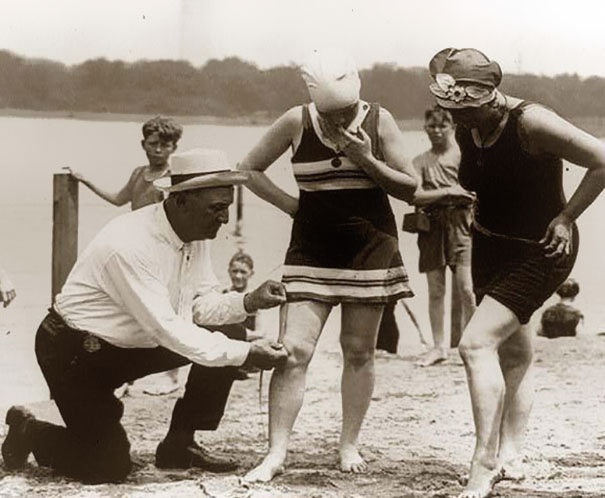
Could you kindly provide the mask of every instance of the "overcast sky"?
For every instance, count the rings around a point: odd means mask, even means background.
[[[0,47],[24,56],[48,58],[72,64],[99,57],[129,61],[141,59],[185,59],[202,66],[208,59],[236,56],[255,63],[262,68],[301,61],[305,52],[316,46],[344,46],[350,49],[360,67],[368,67],[377,62],[393,62],[403,66],[425,66],[434,53],[445,47],[476,47],[500,63],[506,72],[529,72],[551,75],[565,73],[605,76],[605,0],[518,0],[496,1],[474,0],[121,0],[0,0]]]

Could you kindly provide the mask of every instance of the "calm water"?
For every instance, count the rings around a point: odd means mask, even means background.
[[[9,347],[16,352],[14,362],[19,361],[19,348],[31,356],[31,338],[50,301],[50,282],[52,211],[52,176],[65,165],[78,169],[103,186],[116,189],[126,182],[132,169],[146,161],[140,145],[140,123],[42,119],[0,118],[0,125],[6,146],[1,169],[0,224],[2,235],[0,242],[0,262],[8,270],[17,288],[18,298],[8,309],[0,311],[0,346],[4,355]],[[605,301],[600,284],[605,275],[602,257],[605,241],[600,215],[605,212],[605,196],[602,196],[579,221],[581,236],[581,249],[573,275],[581,284],[581,293],[578,303],[585,313],[587,329],[595,332],[605,330]],[[244,231],[246,248],[256,260],[256,281],[279,277],[280,266],[289,238],[290,219],[248,192],[245,196]],[[181,152],[196,147],[224,148],[233,162],[239,160],[263,134],[264,127],[240,127],[205,125],[188,125],[179,146]],[[80,193],[80,249],[84,246],[102,225],[118,213],[129,211],[126,207],[119,209],[109,205],[81,186]],[[417,273],[417,251],[414,235],[401,234],[401,248],[416,296],[410,303],[418,315],[426,335],[430,335],[426,311],[426,285],[424,277]],[[225,264],[236,248],[231,223],[220,234],[214,248],[215,268],[220,279],[226,281]],[[269,171],[273,179],[292,194],[297,191],[289,167],[289,154],[285,154]],[[421,131],[404,133],[408,153],[411,157],[425,150],[430,144]],[[567,193],[575,186],[581,177],[582,169],[570,166],[564,175]],[[399,223],[403,214],[411,208],[401,202],[392,201]],[[28,382],[27,378],[15,375],[15,382]],[[14,335],[26,336],[28,341],[18,340]],[[403,330],[413,336],[413,330]]]

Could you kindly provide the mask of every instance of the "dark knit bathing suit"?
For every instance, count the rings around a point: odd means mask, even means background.
[[[519,136],[519,119],[531,102],[524,102],[510,111],[507,124],[496,142],[487,148],[476,147],[470,130],[458,126],[456,136],[462,155],[459,176],[461,186],[477,193],[478,204],[475,219],[477,225],[473,228],[472,269],[474,288],[478,303],[486,294],[511,310],[524,325],[532,315],[569,275],[576,259],[579,241],[577,227],[573,225],[572,254],[555,259],[546,257],[543,248],[537,242],[543,237],[550,222],[561,212],[565,205],[562,183],[562,159],[550,155],[534,156],[525,151]]]

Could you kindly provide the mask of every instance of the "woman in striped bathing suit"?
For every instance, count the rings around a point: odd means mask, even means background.
[[[342,399],[343,419],[340,443],[340,468],[346,472],[363,472],[367,466],[357,449],[358,434],[372,395],[374,380],[373,360],[377,333],[384,305],[413,295],[407,284],[408,279],[398,248],[397,231],[387,194],[409,202],[416,189],[415,175],[404,157],[401,135],[392,115],[376,104],[369,104],[359,99],[360,79],[351,58],[341,53],[329,51],[315,54],[301,70],[313,103],[293,108],[280,117],[241,163],[239,168],[253,172],[248,187],[261,197],[292,216],[294,220],[282,277],[288,294],[288,302],[282,309],[280,339],[290,354],[286,367],[275,371],[271,380],[269,409],[270,449],[263,462],[245,476],[248,481],[267,481],[283,470],[290,433],[303,401],[306,371],[327,318],[334,305],[341,304],[342,316],[340,340],[343,353]],[[274,185],[263,172],[289,148],[293,150],[292,165],[300,193],[299,199],[293,198]]]

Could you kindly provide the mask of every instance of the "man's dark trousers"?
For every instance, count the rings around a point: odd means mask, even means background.
[[[58,472],[90,483],[118,481],[123,479],[131,470],[130,444],[120,421],[123,414],[123,403],[113,395],[114,390],[125,382],[190,364],[190,360],[164,348],[118,348],[90,334],[69,328],[58,314],[52,310],[42,322],[36,336],[36,356],[52,395],[65,423],[64,427],[41,421],[32,422],[31,429],[34,456],[40,465],[49,466]],[[187,430],[215,430],[220,422],[236,371],[235,367],[208,367],[192,364],[183,397],[177,400],[172,414],[171,428]]]

